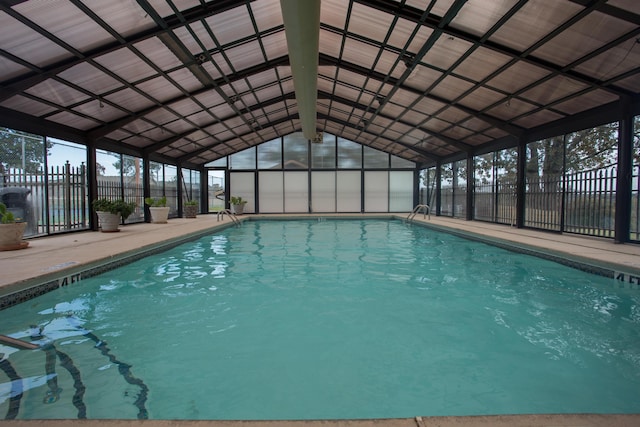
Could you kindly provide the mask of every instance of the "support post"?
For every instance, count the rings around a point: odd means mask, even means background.
[[[615,231],[614,239],[615,243],[624,243],[630,240],[631,201],[633,164],[632,163],[634,118],[631,112],[631,100],[627,97],[622,97],[622,112],[619,126],[618,145],[618,164],[616,181],[615,220]]]
[[[467,156],[466,163],[467,168],[466,173],[467,186],[466,197],[466,220],[473,220],[474,216],[474,195],[475,191],[474,168],[474,158],[473,153],[469,152]]]
[[[525,206],[526,184],[526,163],[527,159],[526,146],[526,140],[522,137],[518,144],[517,172],[516,193],[516,228],[523,228],[525,221]]]

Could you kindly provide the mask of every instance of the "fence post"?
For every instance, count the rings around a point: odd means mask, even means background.
[[[65,224],[66,230],[70,230],[72,226],[71,221],[71,180],[70,165],[69,161],[66,161],[65,166],[65,187],[64,198],[65,220]]]
[[[80,168],[80,178],[81,184],[80,188],[81,194],[81,212],[82,222],[83,226],[88,226],[87,219],[87,197],[86,184],[87,186],[86,177],[86,167],[84,162],[82,162]]]

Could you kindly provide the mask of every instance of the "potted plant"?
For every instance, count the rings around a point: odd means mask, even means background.
[[[9,250],[23,249],[27,247],[29,243],[22,240],[27,223],[23,221],[19,218],[15,218],[14,214],[8,210],[5,204],[0,202],[0,251]]]
[[[233,196],[230,198],[230,202],[232,207],[232,211],[237,215],[242,215],[244,210],[244,206],[246,205],[247,201],[238,196],[239,197]]]
[[[196,217],[198,210],[198,201],[196,200],[189,200],[184,203],[184,214],[185,218],[196,218]]]
[[[93,200],[92,205],[98,216],[100,227],[102,232],[115,232],[119,231],[119,225],[125,221],[134,211],[136,207],[135,203],[131,202],[126,202],[121,199],[112,201],[106,198]]]
[[[151,217],[151,223],[167,223],[169,211],[170,209],[167,205],[167,200],[165,196],[158,198],[150,198],[152,197],[145,198],[145,203],[149,206],[149,210]]]

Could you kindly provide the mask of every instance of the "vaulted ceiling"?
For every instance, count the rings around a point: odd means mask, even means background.
[[[421,164],[428,164],[508,139],[586,111],[628,99],[637,99],[640,88],[640,2],[635,0],[321,0],[315,130],[343,137]],[[302,130],[280,0],[29,0],[0,0],[0,125],[26,128],[97,145],[101,144],[185,164],[200,165],[269,140]]]

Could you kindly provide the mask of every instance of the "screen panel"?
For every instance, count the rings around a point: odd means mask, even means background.
[[[332,171],[328,172],[312,172],[311,179],[311,192],[312,196],[311,205],[311,212],[336,212],[336,173]]]
[[[389,212],[389,173],[385,171],[365,171],[364,194],[365,212]]]

